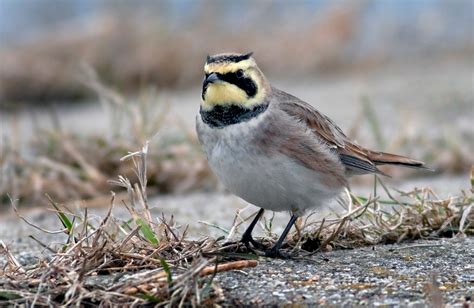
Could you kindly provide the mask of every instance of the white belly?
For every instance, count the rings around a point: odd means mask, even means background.
[[[245,132],[236,129],[237,124],[217,131],[204,128],[209,138],[204,140],[203,145],[211,168],[227,189],[247,201],[259,207],[275,211],[294,211],[301,216],[305,210],[320,206],[327,200],[336,196],[340,190],[330,189],[321,182],[322,177],[316,172],[301,165],[281,154],[275,154],[270,157],[266,156],[257,146],[250,143],[251,138],[247,138]]]

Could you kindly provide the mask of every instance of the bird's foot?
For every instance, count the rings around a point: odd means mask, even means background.
[[[272,247],[272,248],[265,251],[265,257],[273,258],[286,259],[290,259],[291,257],[290,255],[286,253],[275,247]]]
[[[252,236],[250,235],[244,234],[241,240],[239,241],[242,243],[250,250],[252,250],[252,248],[250,246],[251,243],[253,247],[260,250],[264,250],[265,248],[266,247],[262,244],[254,240]]]

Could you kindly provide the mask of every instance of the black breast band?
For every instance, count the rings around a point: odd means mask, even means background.
[[[204,111],[201,106],[200,112],[203,122],[207,124],[212,127],[219,128],[238,123],[248,121],[253,118],[256,117],[267,109],[268,104],[260,104],[250,108],[248,108],[236,105],[216,105],[212,110],[208,111]]]

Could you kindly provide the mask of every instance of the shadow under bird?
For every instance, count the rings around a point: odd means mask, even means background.
[[[202,99],[196,125],[199,140],[203,148],[210,166],[213,171],[228,190],[250,203],[261,208],[243,235],[241,241],[248,247],[252,244],[256,249],[263,246],[252,238],[252,231],[265,209],[276,211],[290,211],[291,219],[275,245],[264,253],[270,257],[280,257],[284,256],[280,251],[281,245],[298,217],[304,214],[306,210],[320,207],[329,200],[338,196],[343,189],[348,186],[348,177],[369,173],[383,174],[376,166],[386,164],[420,168],[424,168],[423,162],[397,155],[369,150],[351,141],[333,121],[310,105],[294,96],[271,86],[253,58],[252,53],[246,54],[229,53],[208,56],[204,67],[205,77],[202,87]]]

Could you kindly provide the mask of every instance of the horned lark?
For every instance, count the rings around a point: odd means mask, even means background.
[[[352,142],[333,121],[302,100],[276,88],[271,86],[257,65],[251,54],[232,54],[209,55],[204,67],[205,77],[202,87],[202,99],[197,120],[197,129],[198,137],[213,171],[228,190],[247,201],[261,208],[240,240],[246,245],[261,246],[252,237],[251,232],[265,209],[276,211],[289,211],[292,217],[279,239],[271,249],[266,251],[266,256],[279,257],[282,243],[298,217],[304,214],[306,210],[319,208],[328,200],[337,196],[343,188],[348,186],[348,178],[353,175],[372,173],[382,173],[376,165],[388,164],[423,168],[423,162],[392,154],[369,150]]]

